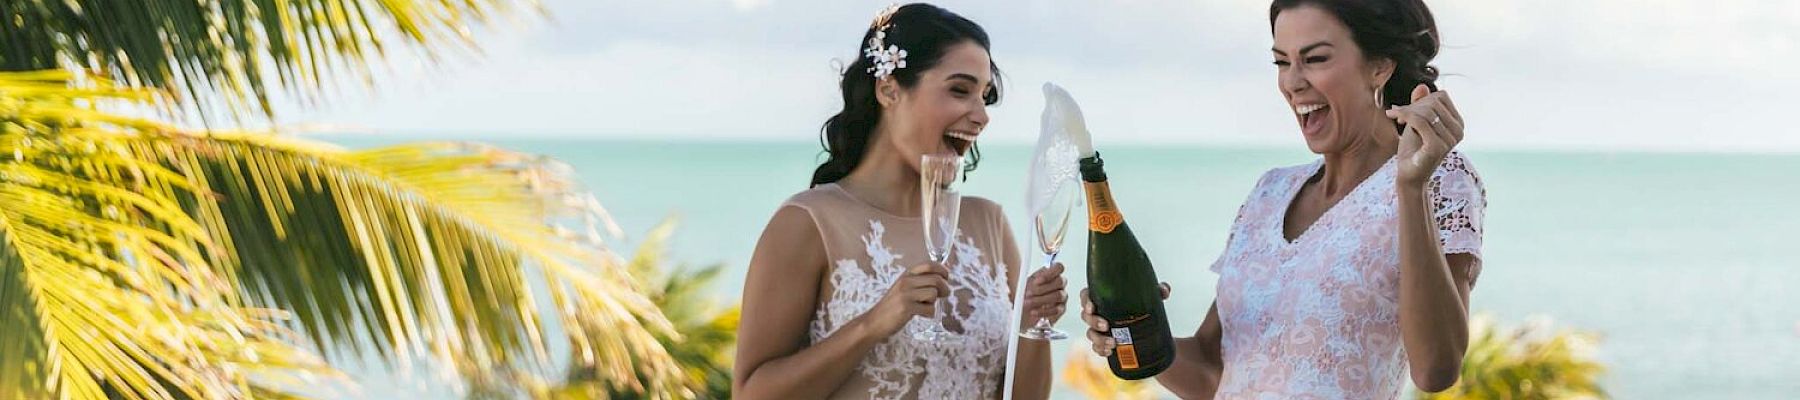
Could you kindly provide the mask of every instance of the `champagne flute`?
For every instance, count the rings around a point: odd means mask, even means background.
[[[959,155],[953,154],[927,154],[921,157],[920,176],[921,209],[926,250],[931,262],[948,267],[947,262],[953,247],[960,212],[961,198],[957,185],[961,180],[964,159]],[[914,333],[913,338],[923,341],[939,341],[956,335],[943,327],[944,307],[951,294],[947,293],[935,306],[937,316],[927,328]]]
[[[1055,265],[1056,258],[1062,248],[1070,220],[1074,215],[1074,210],[1080,206],[1082,197],[1074,182],[1066,182],[1060,184],[1041,210],[1034,217],[1039,248],[1046,257],[1046,262],[1039,270],[1047,269]],[[1047,318],[1040,317],[1035,326],[1023,329],[1018,334],[1024,338],[1055,341],[1069,338],[1067,333],[1053,328]]]

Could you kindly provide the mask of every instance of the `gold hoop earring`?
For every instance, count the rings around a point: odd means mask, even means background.
[[[1385,109],[1385,104],[1382,92],[1383,86],[1378,86],[1374,91],[1374,97],[1377,107]]]

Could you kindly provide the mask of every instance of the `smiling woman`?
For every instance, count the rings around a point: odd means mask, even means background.
[[[1434,87],[1437,70],[1428,64],[1439,48],[1436,24],[1422,0],[1276,0],[1269,9],[1278,90],[1287,101],[1309,150],[1321,156],[1315,162],[1267,171],[1240,208],[1225,249],[1210,269],[1219,276],[1215,302],[1192,337],[1177,339],[1177,361],[1157,379],[1184,398],[1327,398],[1396,399],[1409,381],[1424,392],[1442,391],[1455,384],[1468,344],[1468,298],[1481,269],[1481,247],[1487,193],[1470,160],[1450,150],[1462,139],[1463,120],[1448,96]],[[1096,351],[1105,356],[1117,345],[1097,330],[1089,335]],[[1098,329],[1104,321],[1089,311],[1085,297],[1083,318]]]
[[[884,109],[896,105],[889,102],[903,89],[906,93],[981,100],[975,108],[982,115],[961,127],[951,127],[938,132],[956,141],[945,141],[966,148],[970,172],[979,164],[980,153],[974,142],[975,135],[987,124],[985,107],[998,103],[1001,98],[1001,76],[998,66],[988,59],[989,40],[985,32],[971,21],[934,6],[919,4],[912,7],[901,7],[872,26],[863,39],[865,56],[846,67],[840,79],[843,109],[824,124],[822,136],[829,159],[815,171],[811,185],[834,182],[845,177],[861,163],[879,124],[883,123]],[[973,64],[974,68],[963,68],[923,82],[924,72],[946,63]],[[924,128],[911,126],[909,121],[893,121],[901,133]],[[956,107],[969,108],[968,104],[953,102],[933,102]],[[923,150],[909,146],[904,149],[915,157]],[[928,141],[937,139],[928,132],[920,136]],[[959,110],[944,110],[947,118]]]
[[[858,42],[863,56],[842,71],[843,110],[826,122],[822,132],[830,159],[816,169],[810,188],[790,197],[772,217],[754,251],[744,287],[733,395],[748,399],[823,398],[931,399],[998,398],[1004,383],[1007,341],[1019,327],[1011,315],[1013,292],[1021,261],[1011,228],[997,202],[975,197],[959,197],[948,259],[928,258],[921,186],[922,159],[968,155],[965,169],[973,171],[977,139],[988,124],[987,107],[999,101],[998,69],[989,57],[990,42],[982,28],[961,16],[931,5],[913,4],[881,12]],[[1013,392],[1023,399],[1046,398],[1050,381],[1048,342],[1022,343]],[[1024,288],[1028,321],[1060,316],[1065,298],[1059,266],[1036,273]]]

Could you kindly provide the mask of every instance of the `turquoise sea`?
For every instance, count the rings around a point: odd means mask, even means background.
[[[1800,396],[1800,263],[1795,257],[1800,241],[1800,155],[1539,152],[1467,150],[1488,188],[1484,273],[1472,299],[1472,309],[1513,325],[1537,315],[1552,318],[1558,326],[1600,332],[1599,358],[1610,366],[1604,385],[1620,399],[1773,399]],[[552,156],[570,163],[630,236],[641,234],[667,217],[681,218],[669,259],[696,265],[723,263],[728,267],[715,291],[721,300],[736,301],[751,252],[764,224],[784,198],[805,188],[821,153],[813,142],[681,142],[533,139],[485,141],[513,149]],[[1167,306],[1177,334],[1196,328],[1212,296],[1216,276],[1204,268],[1218,255],[1238,205],[1263,170],[1311,161],[1315,156],[1300,148],[1230,148],[1174,145],[1138,146],[1104,146],[1116,199],[1155,263],[1159,276],[1176,288]],[[994,199],[1005,206],[1022,241],[1029,231],[1022,208],[1028,145],[985,145],[981,167],[970,176],[964,193]],[[410,392],[377,374],[362,376],[365,396]],[[1062,260],[1084,260],[1085,237],[1076,236]],[[383,143],[388,139],[330,138],[354,148]],[[1074,345],[1078,340],[1056,344],[1058,368]],[[1083,285],[1078,261],[1069,272],[1072,290]],[[1080,325],[1071,315],[1059,328],[1078,333]],[[627,237],[617,250],[630,251],[636,237]],[[1058,398],[1078,398],[1059,384]]]

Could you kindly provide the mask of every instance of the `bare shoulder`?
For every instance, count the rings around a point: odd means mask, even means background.
[[[820,230],[810,210],[802,206],[793,204],[784,204],[774,214],[766,226],[762,237],[759,243],[766,243],[772,240],[780,242],[785,245],[816,244],[821,244]]]
[[[802,192],[791,197],[781,205],[770,219],[758,240],[751,263],[750,273],[794,273],[822,267],[827,257],[821,232],[815,214],[815,206],[819,205],[821,195],[816,189]]]

